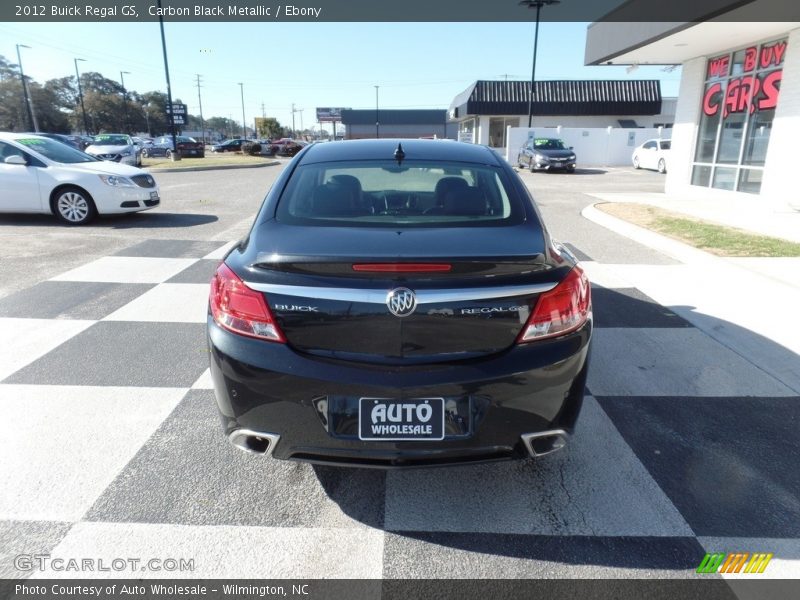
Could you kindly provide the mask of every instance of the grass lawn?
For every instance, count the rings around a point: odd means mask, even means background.
[[[173,161],[164,157],[143,158],[142,163],[142,168],[183,168],[206,167],[235,166],[263,164],[263,163],[273,161],[275,157],[255,156],[230,153],[211,154],[209,151],[204,158],[186,157],[179,161]]]
[[[740,229],[717,224],[693,217],[652,206],[634,203],[603,203],[595,205],[598,209],[619,218],[719,256],[734,257],[800,257],[800,244],[780,239],[748,232]]]

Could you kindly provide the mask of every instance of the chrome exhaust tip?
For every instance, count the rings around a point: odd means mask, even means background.
[[[538,458],[557,451],[563,448],[567,445],[568,435],[566,431],[558,429],[528,434],[523,434],[521,438],[531,457]]]
[[[238,429],[229,434],[228,439],[231,444],[242,451],[267,457],[271,456],[274,449],[280,439],[280,435],[263,432],[259,432],[247,429]]]

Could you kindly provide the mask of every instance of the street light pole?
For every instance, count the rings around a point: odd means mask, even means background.
[[[375,84],[376,100],[376,139],[380,138],[379,131],[379,86]]]
[[[245,139],[247,138],[246,133],[246,127],[245,112],[243,92],[243,83],[237,83],[240,87],[241,96],[242,110],[242,138]]]
[[[30,49],[32,47],[22,44],[16,44],[16,48],[18,59],[18,63],[21,81],[22,82],[24,97],[30,125],[37,134],[39,131],[38,124],[36,120],[32,101],[24,74],[21,59],[20,48]]]
[[[78,67],[78,62],[85,62],[85,59],[78,58],[74,58],[74,62],[75,68],[76,78],[79,94],[80,104],[81,108],[84,127],[84,136],[89,134],[88,128],[88,124],[85,109],[81,83],[80,78]]]
[[[131,74],[130,72],[124,71],[120,71],[120,75],[122,88],[123,92],[123,107],[124,111],[123,132],[127,134],[128,126],[128,116],[127,95],[125,86],[124,81],[124,74]]]
[[[560,4],[560,0],[523,0],[518,4],[530,8],[536,8],[536,17],[532,67],[531,82],[528,101],[528,128],[532,127],[533,102],[535,83],[536,60],[537,56],[538,34],[541,8],[546,5]]]

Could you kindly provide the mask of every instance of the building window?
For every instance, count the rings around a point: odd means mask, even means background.
[[[471,143],[475,143],[475,118],[470,118],[472,119],[467,119],[461,122],[459,128],[458,140],[461,142]]]
[[[691,183],[695,185],[758,194],[760,190],[764,165],[782,78],[782,67],[787,45],[786,39],[751,46],[708,60],[702,106],[702,112],[695,149]]]
[[[521,119],[517,118],[491,117],[489,120],[489,146],[495,148],[505,148],[506,144],[506,135],[507,127],[519,127]]]

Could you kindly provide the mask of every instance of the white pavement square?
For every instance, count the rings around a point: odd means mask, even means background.
[[[74,281],[128,283],[162,283],[195,263],[197,259],[106,256],[52,278],[53,281]]]
[[[187,390],[176,388],[139,388],[26,385],[0,385],[0,437],[3,441],[0,462],[0,519],[78,521],[179,402]]]
[[[188,526],[184,525],[82,522],[75,525],[51,554],[52,559],[80,559],[87,556],[102,560],[108,565],[117,557],[138,557],[144,562],[150,559],[194,559],[194,570],[176,571],[149,571],[144,576],[148,578],[196,578],[200,579],[227,578],[233,579],[348,578],[378,579],[383,575],[383,531],[371,529],[288,528],[232,526]],[[35,573],[35,578],[85,578],[83,573],[46,570]],[[139,578],[143,576],[140,570],[112,571],[95,575],[110,578]]]
[[[385,529],[395,531],[450,531],[552,535],[653,536],[691,536],[692,531],[681,515],[655,482],[593,397],[586,397],[577,429],[566,450],[540,459],[534,463],[518,461],[459,468],[443,476],[442,470],[392,471],[387,474],[385,516]]]
[[[203,259],[214,259],[221,260],[227,253],[232,247],[238,243],[237,241],[232,241],[227,243],[223,246],[216,250],[204,256]]]
[[[8,318],[0,318],[0,381],[37,359],[43,356],[64,342],[91,326],[96,321],[84,320],[63,320]]]
[[[206,369],[198,379],[194,383],[191,387],[191,389],[209,390],[214,389],[213,382],[210,372],[210,369]]]
[[[116,321],[175,322],[184,322],[205,323],[208,304],[208,294],[209,286],[205,284],[172,284],[164,283],[153,288],[109,315],[103,320]]]

